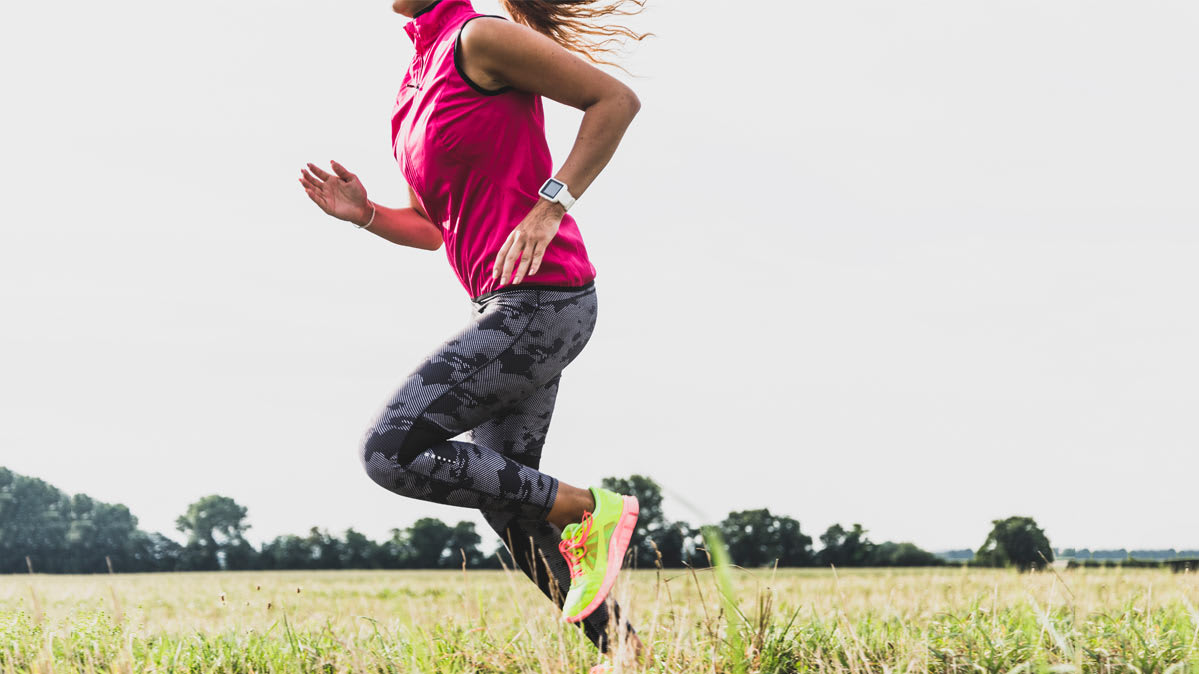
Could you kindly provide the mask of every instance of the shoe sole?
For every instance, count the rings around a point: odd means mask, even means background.
[[[566,622],[575,623],[582,621],[598,608],[605,600],[611,589],[621,569],[624,556],[632,536],[639,514],[639,503],[635,496],[624,495],[622,499],[622,512],[615,529],[608,548],[607,571],[600,589],[589,605],[582,610],[578,615],[565,618]]]

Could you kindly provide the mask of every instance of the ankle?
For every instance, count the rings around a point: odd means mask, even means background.
[[[549,514],[546,519],[560,529],[570,524],[581,521],[584,512],[592,512],[595,507],[595,500],[590,490],[577,488],[560,482],[557,496]]]

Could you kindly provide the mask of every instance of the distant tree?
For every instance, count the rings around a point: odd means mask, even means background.
[[[223,546],[221,552],[224,570],[249,570],[262,568],[258,552],[249,542],[242,540],[227,544]]]
[[[832,524],[820,538],[823,548],[817,555],[821,564],[826,566],[831,565],[838,567],[860,567],[874,565],[876,561],[874,551],[876,545],[866,538],[866,530],[859,524],[855,523],[852,529],[847,531],[840,524]]]
[[[250,526],[244,522],[248,509],[239,505],[231,498],[217,495],[209,495],[189,505],[185,514],[176,519],[176,529],[188,535],[188,543],[184,553],[185,565],[190,569],[220,569],[220,559],[225,548],[239,548],[244,542],[244,533]]]
[[[468,568],[475,568],[481,565],[483,558],[483,553],[478,547],[482,539],[476,532],[474,523],[467,521],[459,521],[451,530],[445,545],[446,552],[442,565],[448,568],[461,568],[464,562]]]
[[[777,527],[774,534],[776,541],[773,554],[777,556],[779,566],[793,567],[814,565],[815,559],[811,548],[812,538],[802,533],[799,522],[791,517],[779,516],[775,518]]]
[[[732,561],[739,565],[749,567],[769,565],[778,561],[779,566],[799,566],[810,565],[814,560],[811,549],[812,538],[802,533],[798,521],[791,518],[772,515],[767,508],[729,513],[719,527]]]
[[[344,543],[341,547],[341,568],[352,569],[369,569],[380,568],[381,563],[379,545],[363,534],[349,527],[346,531]]]
[[[60,490],[39,479],[24,476],[0,467],[0,573],[19,573],[27,571],[26,556],[32,560],[36,572],[67,572],[75,570],[68,567],[66,536],[71,520],[70,500]]]
[[[326,530],[322,530],[317,527],[311,527],[305,540],[308,550],[308,555],[311,561],[311,568],[318,569],[334,569],[341,568],[342,542]]]
[[[182,571],[213,571],[220,570],[220,561],[219,550],[205,545],[197,541],[190,541],[183,546],[179,556],[178,569]]]
[[[635,496],[639,503],[639,516],[630,545],[632,554],[629,562],[631,566],[642,568],[654,568],[657,557],[650,542],[656,533],[665,528],[666,522],[661,506],[663,500],[660,486],[651,478],[640,475],[633,475],[627,478],[607,477],[601,481],[601,487],[622,494]]]
[[[296,570],[313,568],[313,561],[308,541],[296,535],[282,535],[262,545],[258,558],[260,566],[265,569],[278,570]]]
[[[139,530],[134,536],[134,545],[136,561],[131,571],[163,571],[167,572],[179,570],[183,547],[176,542],[159,533],[148,533]]]
[[[658,562],[660,553],[662,565],[667,568],[681,567],[695,555],[695,538],[698,534],[687,522],[669,522],[665,517],[662,507],[663,498],[660,485],[647,476],[633,474],[629,478],[607,477],[600,482],[602,487],[619,493],[635,496],[639,503],[639,516],[630,547],[632,554],[631,565],[642,568],[653,568]]]
[[[742,566],[752,567],[766,565],[774,560],[768,551],[769,530],[773,527],[773,518],[768,509],[731,512],[720,525],[720,532],[733,562]]]
[[[945,560],[933,553],[924,550],[911,543],[902,543],[884,542],[874,546],[872,566],[895,566],[899,567],[938,566],[945,564]]]
[[[999,567],[1013,565],[1023,571],[1044,568],[1046,561],[1052,562],[1054,558],[1052,549],[1044,532],[1031,517],[1010,517],[1005,519],[992,521],[993,527],[986,540],[976,553],[976,559],[980,564]]]
[[[137,531],[137,520],[124,505],[114,505],[96,501],[84,494],[77,494],[70,498],[70,520],[65,538],[67,552],[64,561],[70,570],[77,572],[101,573],[106,571],[110,562],[114,570],[131,571],[137,557],[134,535]]]
[[[665,519],[662,509],[662,500],[661,487],[652,479],[646,476],[634,474],[627,478],[609,477],[603,478],[600,487],[623,494],[635,496],[639,503],[639,523],[658,525],[665,523]]]
[[[411,568],[414,554],[408,540],[407,530],[393,528],[389,539],[383,542],[380,547],[381,568],[394,569]]]
[[[464,552],[468,568],[499,568],[499,562],[492,556],[485,556],[480,549],[481,538],[476,532],[474,523],[462,520],[452,527],[437,518],[421,518],[405,529],[392,529],[391,538],[380,545],[372,543],[362,535],[348,531],[346,549],[354,548],[353,558],[373,564],[372,568],[411,568],[416,569],[461,568]],[[505,564],[509,560],[505,554]]]
[[[706,557],[698,551],[702,546],[702,537],[699,530],[694,528],[686,522],[678,521],[667,523],[661,528],[653,532],[649,538],[661,556],[661,563],[664,568],[678,568],[688,564],[694,565],[706,563]]]
[[[409,567],[424,569],[438,568],[443,566],[443,558],[446,553],[446,544],[452,532],[451,528],[439,519],[435,518],[420,518],[407,529],[405,539],[411,552],[409,560]]]

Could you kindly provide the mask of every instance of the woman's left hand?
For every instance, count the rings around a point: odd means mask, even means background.
[[[509,278],[513,285],[521,283],[524,278],[535,274],[538,270],[547,247],[558,231],[561,221],[565,214],[565,209],[559,204],[539,198],[537,203],[511,233],[497,255],[493,269],[493,278],[499,279],[502,287]]]

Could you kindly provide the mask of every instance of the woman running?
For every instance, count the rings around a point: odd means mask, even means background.
[[[500,0],[516,22],[477,13],[468,0],[393,0],[393,11],[412,19],[403,27],[416,48],[391,114],[393,152],[409,187],[410,207],[393,209],[372,203],[358,177],[334,161],[331,174],[308,162],[299,179],[309,197],[325,212],[400,245],[430,250],[445,246],[449,262],[474,303],[474,320],[437,349],[406,379],[366,432],[359,455],[367,473],[379,485],[403,496],[480,510],[525,573],[562,608],[565,621],[580,623],[601,652],[608,651],[608,623],[619,624],[619,607],[605,601],[621,566],[638,514],[637,499],[595,487],[580,489],[537,470],[563,369],[583,350],[597,317],[595,274],[574,219],[565,213],[608,163],[640,105],[631,89],[568,51],[579,52],[595,61],[610,37],[642,37],[623,27],[590,26],[582,19],[636,13],[644,0],[612,0],[594,7],[585,0]],[[570,155],[555,174],[545,136],[542,96],[585,111]],[[639,652],[641,646],[629,627],[628,637]],[[450,440],[469,431],[470,442]],[[605,38],[594,45],[586,37]]]

